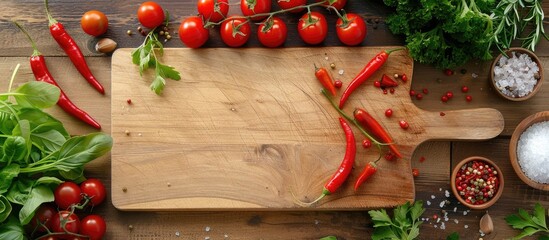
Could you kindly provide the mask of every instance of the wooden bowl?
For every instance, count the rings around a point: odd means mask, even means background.
[[[543,67],[538,57],[532,52],[526,49],[522,48],[511,48],[505,52],[509,57],[512,52],[529,55],[533,61],[537,64],[539,69],[538,73],[539,77],[538,81],[531,92],[527,95],[522,97],[515,97],[509,96],[500,91],[495,82],[494,75],[494,69],[503,55],[504,54],[499,54],[493,62],[491,66],[490,72],[490,76],[489,80],[491,85],[497,93],[497,94],[506,99],[513,101],[524,101],[529,99],[535,95],[541,88],[544,78]]]
[[[536,182],[527,177],[522,170],[518,160],[517,152],[518,142],[520,137],[525,130],[533,124],[538,122],[549,121],[549,111],[542,111],[529,116],[521,121],[515,129],[513,133],[510,141],[509,150],[510,160],[514,170],[521,180],[530,186],[534,188],[546,191],[549,191],[549,184],[545,184]]]
[[[451,187],[452,191],[455,196],[463,205],[468,207],[471,209],[485,209],[491,206],[499,199],[502,194],[504,186],[504,178],[501,169],[492,161],[486,158],[478,156],[472,156],[464,159],[455,166],[452,172],[451,179]],[[497,191],[493,197],[488,201],[481,204],[476,205],[471,203],[466,202],[466,201],[459,193],[457,189],[456,182],[455,180],[458,172],[461,167],[469,162],[474,160],[481,161],[486,163],[489,165],[493,166],[498,173],[498,177],[500,185]]]

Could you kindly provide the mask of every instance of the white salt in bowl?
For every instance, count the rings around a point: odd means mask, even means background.
[[[490,72],[490,83],[498,95],[506,99],[513,101],[524,101],[534,96],[540,89],[544,79],[543,68],[539,59],[533,52],[523,48],[511,48],[505,52],[509,58],[506,58],[502,53],[493,61]],[[532,62],[531,64],[532,68],[526,65],[522,66],[516,65],[522,60],[521,55],[529,56]],[[534,77],[526,81],[522,81],[526,75],[532,76],[531,72],[534,72]],[[507,60],[514,57],[515,55],[519,60],[512,59],[512,61]],[[508,67],[501,67],[503,62]],[[511,93],[508,89],[514,89]],[[515,62],[516,64],[512,64],[511,62]]]
[[[544,111],[532,115],[522,120],[516,128],[512,135],[509,148],[510,160],[514,170],[521,180],[532,187],[540,190],[549,191],[549,150],[548,146],[549,138],[549,111]]]

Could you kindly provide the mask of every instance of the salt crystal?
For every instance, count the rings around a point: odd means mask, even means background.
[[[467,215],[468,212],[467,211],[463,211],[463,215]]]
[[[431,195],[431,199],[435,199],[436,198],[435,195]]]
[[[438,225],[434,225],[434,228],[438,228]]]
[[[431,202],[427,200],[426,203],[429,207],[431,204]]]
[[[342,69],[341,68],[338,72],[339,75],[343,75],[344,74],[344,70]]]
[[[458,219],[454,219],[454,221],[457,225],[459,222],[459,220]]]
[[[454,207],[453,212],[457,212],[457,207]]]
[[[445,190],[445,197],[450,197],[450,194],[448,190]]]
[[[206,228],[205,226],[205,231],[208,232],[212,229],[208,226]]]
[[[440,229],[444,230],[445,228],[445,223],[443,222],[442,224],[441,222]]]
[[[542,122],[535,123],[526,129],[521,135],[518,142],[517,149],[518,162],[522,170],[528,178],[539,183],[549,183],[549,148],[546,147],[549,145],[549,121],[544,121]]]
[[[443,201],[439,204],[440,208],[443,208],[446,202],[444,201]]]
[[[442,191],[442,188],[439,188],[439,191]]]
[[[441,219],[439,218],[438,217],[436,222],[439,223]]]
[[[469,226],[468,225],[464,225],[464,228],[467,229],[468,229]]]
[[[531,93],[538,80],[535,76],[539,71],[539,66],[526,54],[520,54],[519,56],[513,51],[511,58],[501,57],[498,63],[494,68],[494,76],[495,86],[504,94],[511,97],[523,97]]]

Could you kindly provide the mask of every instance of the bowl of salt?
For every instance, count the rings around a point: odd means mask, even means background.
[[[549,111],[544,111],[533,114],[521,121],[514,131],[511,138],[509,148],[510,160],[514,170],[521,180],[531,187],[549,192]]]
[[[523,101],[532,97],[540,90],[543,80],[543,68],[539,59],[533,52],[523,48],[511,48],[505,52],[507,56],[501,54],[492,62],[490,77],[490,82],[495,91],[503,98],[513,101]]]

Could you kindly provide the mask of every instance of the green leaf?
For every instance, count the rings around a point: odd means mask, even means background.
[[[421,216],[425,211],[425,210],[423,207],[423,202],[420,200],[419,200],[414,203],[415,204],[411,207],[410,211],[410,215],[411,219],[416,220],[420,218]]]
[[[2,152],[3,156],[1,160],[1,162],[7,162],[8,165],[12,162],[18,162],[23,160],[27,152],[27,145],[23,137],[19,136],[8,136],[10,137],[6,138],[2,147]]]
[[[87,163],[105,154],[111,150],[112,146],[112,138],[104,133],[92,133],[87,135],[74,137],[68,140],[59,150],[58,159],[55,166],[58,170],[69,171],[82,167]]]
[[[26,108],[21,110],[19,113],[19,117],[22,121],[24,119],[29,121],[32,132],[44,132],[52,130],[56,130],[68,139],[70,136],[66,129],[64,128],[63,123],[53,117],[47,113],[46,113],[39,109],[33,108]]]
[[[6,197],[2,195],[0,195],[0,223],[5,221],[9,216],[12,210],[12,207],[10,203]]]
[[[3,194],[7,192],[14,178],[18,176],[20,167],[18,164],[12,164],[5,167],[0,170],[0,182],[3,184],[0,184],[0,194]]]
[[[33,82],[28,82],[22,85],[15,90],[15,93],[20,93],[13,95],[19,105],[24,107],[47,108],[52,106],[56,104],[59,98],[60,94],[60,89],[53,85],[45,82],[31,81]]]
[[[32,147],[31,134],[30,124],[28,120],[24,119],[23,119],[18,122],[18,124],[14,129],[12,135],[16,136],[20,136],[23,137],[26,145],[25,150],[25,154],[24,158],[28,161],[28,154],[30,154],[31,148]],[[24,163],[29,163],[27,162],[26,162]]]
[[[394,215],[395,223],[401,227],[408,226],[410,225],[409,221],[407,218],[407,214],[410,206],[410,202],[408,202],[404,204],[395,208],[394,211]]]
[[[384,208],[380,210],[371,210],[368,212],[371,217],[373,222],[376,224],[387,224],[386,226],[393,224],[391,219]]]
[[[81,182],[82,181],[78,181],[83,179],[83,173],[84,169],[83,167],[79,167],[79,168],[72,169],[69,171],[59,171],[59,173],[63,178],[77,182]]]
[[[21,225],[16,218],[10,217],[8,221],[7,222],[0,225],[0,239],[19,240],[26,240],[24,228]]]
[[[521,239],[528,236],[531,236],[540,231],[541,230],[531,227],[525,227],[522,232],[518,235],[512,238],[515,239]]]
[[[422,221],[416,221],[411,227],[409,232],[408,233],[408,239],[414,239],[418,237],[420,232],[419,233],[420,229],[419,227],[422,223]]]
[[[165,87],[166,82],[165,79],[160,76],[157,75],[154,80],[151,84],[150,86],[151,90],[153,90],[157,95],[161,95]]]
[[[534,214],[532,218],[533,222],[540,226],[541,227],[547,229],[546,223],[545,212],[545,208],[542,207],[541,204],[537,203],[536,204],[534,208]]]
[[[32,139],[33,144],[38,146],[42,149],[47,153],[55,152],[56,151],[60,149],[60,148],[67,139],[58,131],[53,129],[45,132],[33,132],[31,136],[31,141]]]
[[[143,50],[141,46],[132,51],[131,54],[132,59],[132,63],[139,66],[140,65],[141,55],[142,54],[141,51]]]
[[[319,239],[320,240],[337,240],[337,237],[333,236],[328,236],[324,237]]]
[[[449,235],[446,239],[447,240],[459,240],[459,234],[457,232],[453,232],[453,233]]]
[[[533,225],[525,221],[521,218],[518,216],[514,214],[510,215],[505,218],[506,222],[514,228],[517,229],[522,229],[526,227],[532,227]]]
[[[13,181],[11,186],[6,196],[7,199],[11,202],[20,205],[24,205],[27,200],[28,197],[34,183],[34,181],[26,178],[18,178],[14,181]]]
[[[397,240],[399,239],[397,235],[392,231],[391,227],[376,227],[371,237],[372,237],[372,240],[378,240],[393,239]]]
[[[535,222],[533,220],[531,215],[526,210],[522,209],[519,208],[518,211],[520,217],[531,226],[535,226]]]
[[[54,188],[58,186],[60,184],[64,182],[64,181],[59,179],[55,177],[47,176],[43,176],[36,180],[36,181],[34,185],[45,185],[51,187],[49,188]]]
[[[175,80],[180,80],[181,78],[181,77],[179,72],[174,69],[176,68],[166,65],[164,65],[159,63],[157,66],[159,69],[159,75],[165,78],[167,78]]]
[[[21,209],[19,213],[19,219],[22,225],[25,225],[29,223],[34,215],[35,212],[42,203],[54,201],[54,195],[52,190],[48,187],[44,185],[38,185],[33,187],[31,191],[28,199]]]
[[[549,240],[549,235],[543,235],[539,237],[538,240]]]

